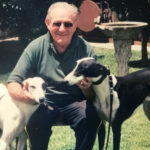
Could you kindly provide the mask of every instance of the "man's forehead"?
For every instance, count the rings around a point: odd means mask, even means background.
[[[59,20],[62,19],[71,19],[71,20],[75,18],[76,16],[76,15],[72,9],[67,9],[63,8],[61,9],[57,8],[51,12],[51,18],[52,20],[56,19],[54,20],[59,19]]]

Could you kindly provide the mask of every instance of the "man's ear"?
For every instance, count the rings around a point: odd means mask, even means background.
[[[46,18],[45,19],[45,23],[47,27],[48,28],[50,24],[50,19]]]

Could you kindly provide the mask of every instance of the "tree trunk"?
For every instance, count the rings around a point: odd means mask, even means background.
[[[147,29],[143,30],[142,35],[142,40],[141,38],[142,45],[141,46],[142,50],[141,48],[142,57],[142,61],[141,59],[142,63],[142,66],[147,66],[148,64],[148,56],[147,49],[148,35],[146,34],[146,30]]]

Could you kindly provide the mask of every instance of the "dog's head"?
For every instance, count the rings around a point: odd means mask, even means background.
[[[86,77],[95,78],[99,77],[99,76],[103,77],[104,76],[108,73],[108,69],[104,66],[99,63],[96,62],[94,58],[90,57],[86,57],[88,58],[84,58],[77,61],[77,65],[75,67],[72,72],[67,75],[64,80],[68,82],[69,82],[70,85],[73,85],[78,83]]]
[[[25,80],[24,79],[23,85],[26,86],[27,90],[29,91],[34,98],[35,100],[35,104],[39,104],[44,102],[45,99],[46,85],[45,81],[41,78],[39,77],[32,77],[34,78],[29,78]]]

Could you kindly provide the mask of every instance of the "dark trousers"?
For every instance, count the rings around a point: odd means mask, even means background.
[[[81,102],[76,102],[64,107],[51,106],[54,108],[52,109],[47,107],[43,105],[41,105],[33,115],[30,120],[27,126],[27,131],[29,136],[30,144],[30,149],[33,150],[47,150],[49,140],[51,133],[52,135],[51,127],[56,123],[58,118],[63,114],[63,120],[67,122],[75,132],[76,141],[75,150],[92,150],[95,141],[97,130],[100,120],[99,120],[95,109],[92,104],[87,104],[86,100]]]

